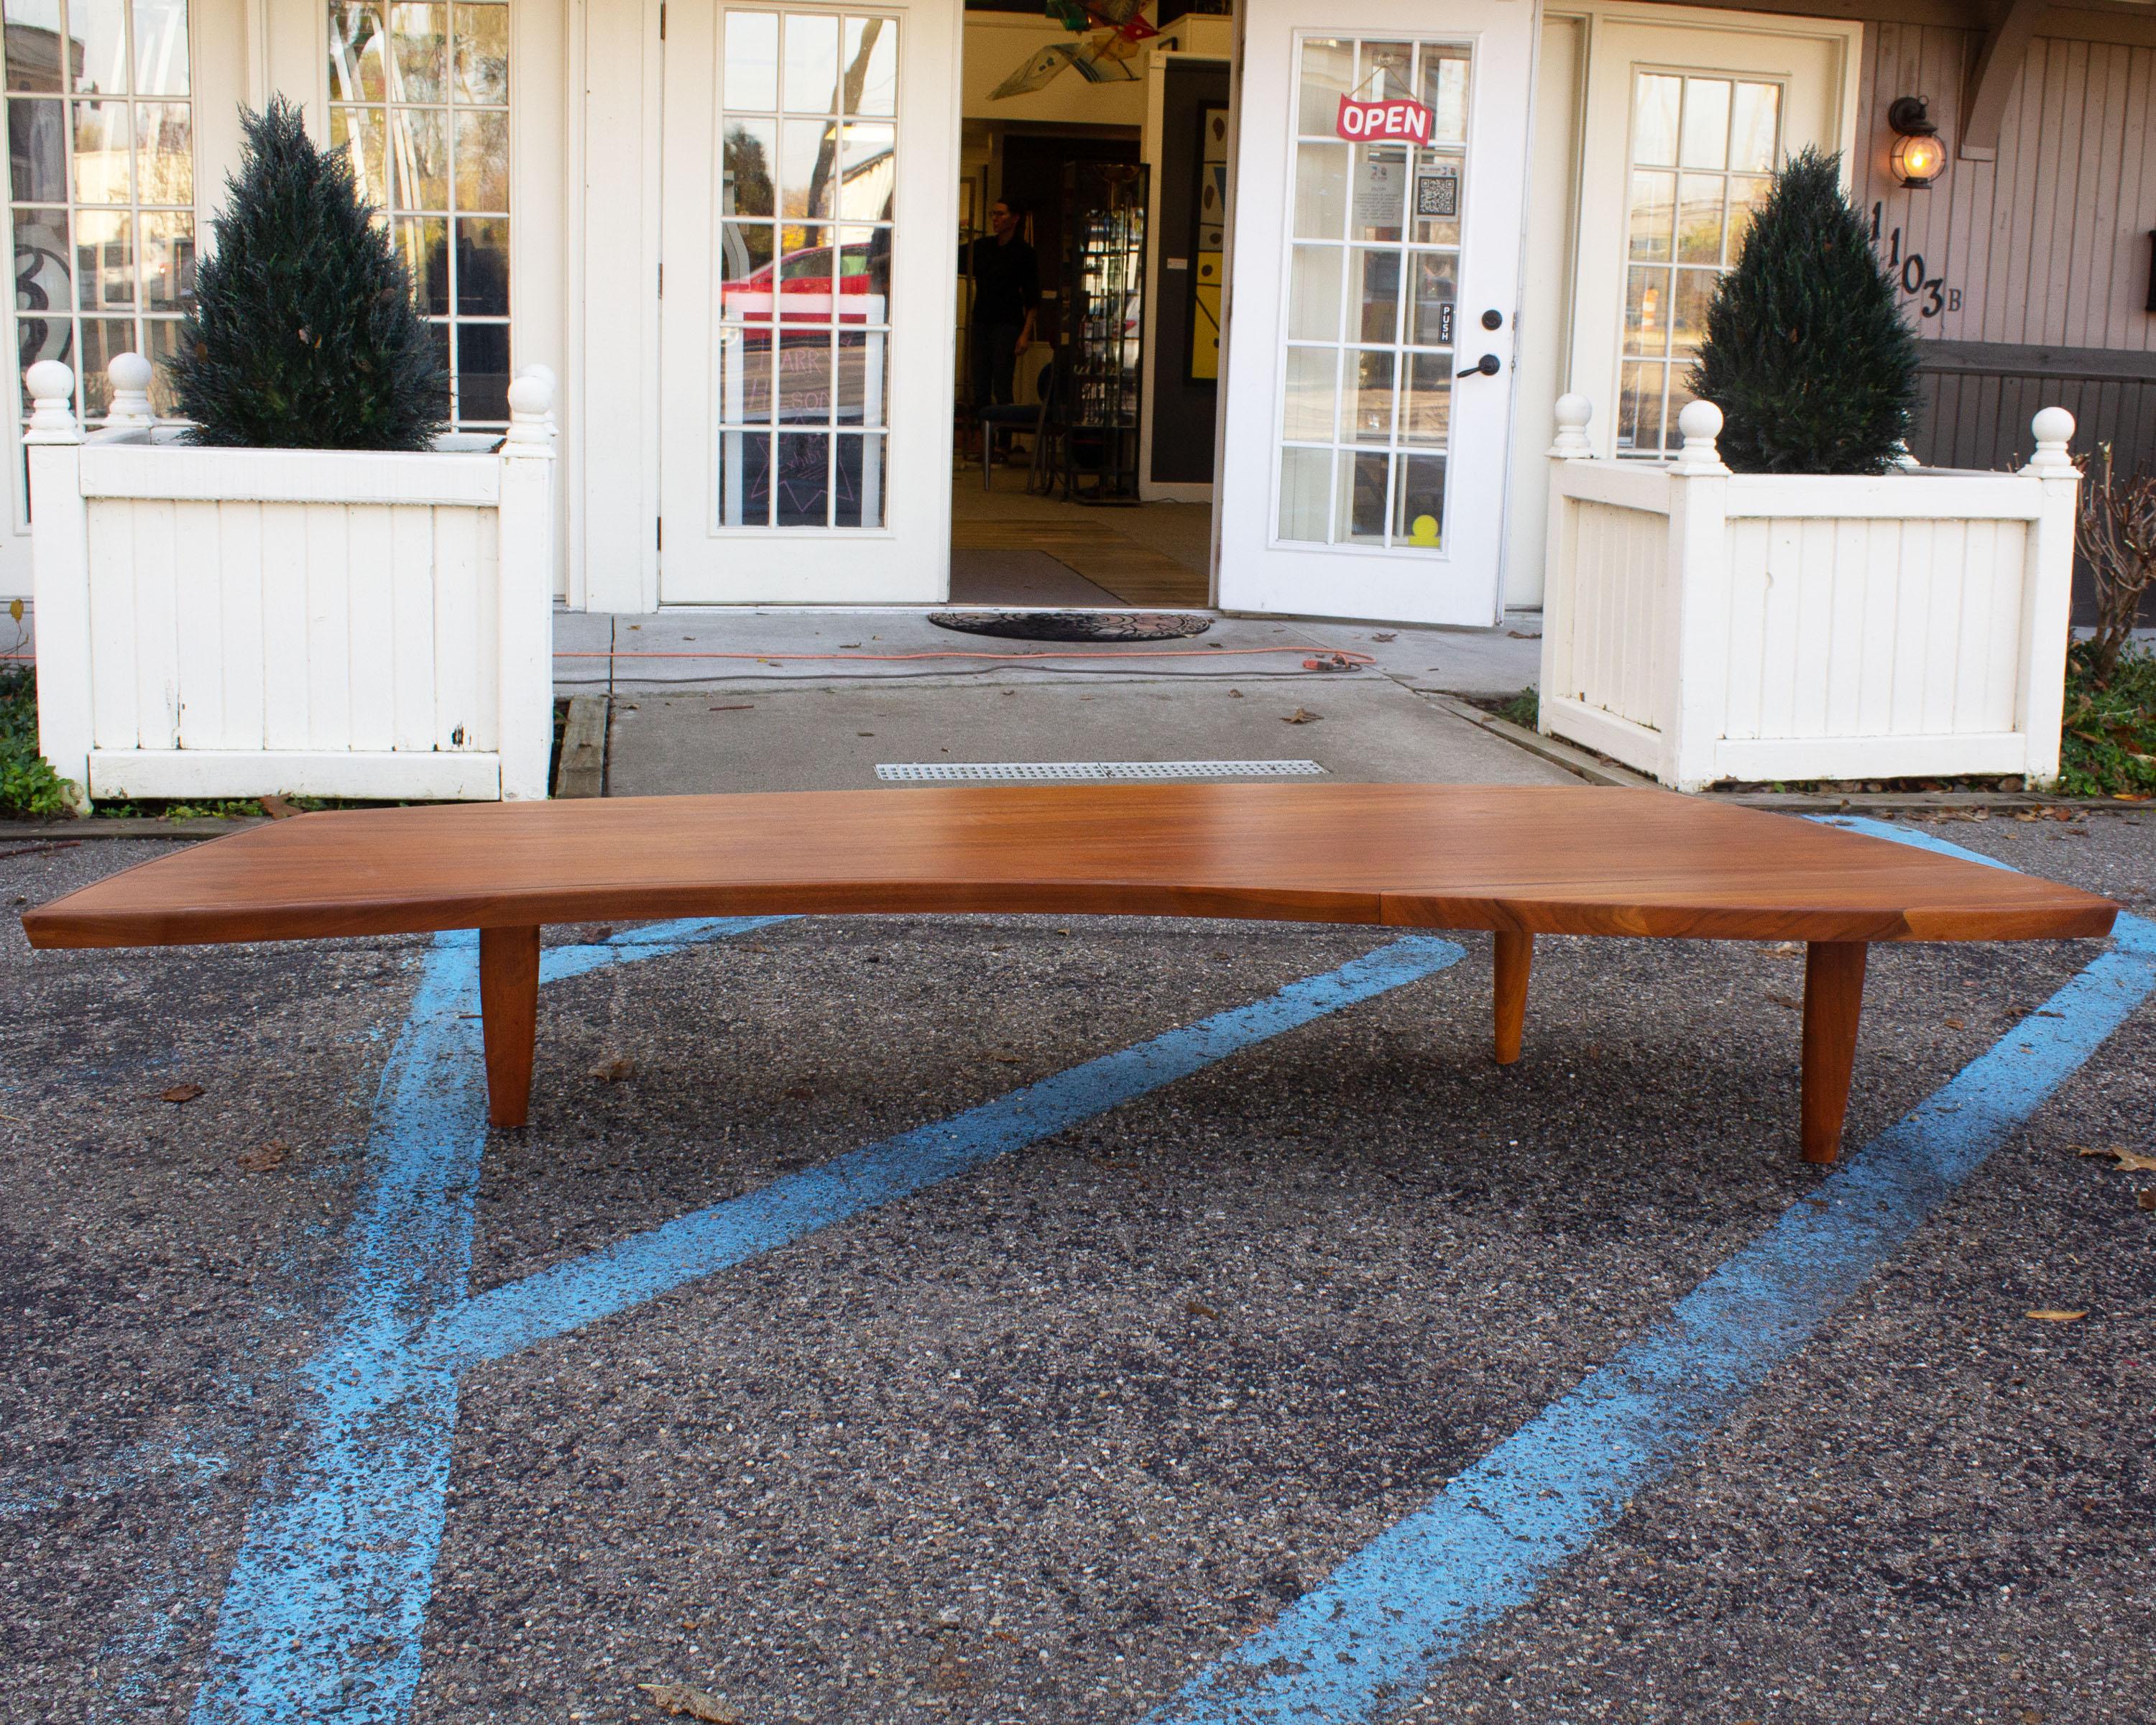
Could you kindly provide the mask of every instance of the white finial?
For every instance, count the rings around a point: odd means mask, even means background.
[[[74,377],[71,368],[59,361],[46,360],[30,366],[24,378],[34,404],[25,441],[32,443],[69,443],[80,441],[80,431],[73,412]]]
[[[1723,475],[1730,471],[1719,458],[1716,440],[1725,423],[1722,410],[1709,400],[1696,399],[1688,403],[1679,414],[1678,427],[1684,438],[1683,447],[1672,469],[1680,475]]]
[[[144,357],[130,352],[116,356],[106,370],[113,393],[107,417],[108,424],[147,427],[154,424],[155,418],[148,393],[155,370]]]
[[[2035,439],[2035,455],[2022,470],[2024,474],[2046,477],[2066,477],[2077,473],[2067,449],[2076,424],[2071,413],[2061,406],[2054,406],[2039,410],[2030,423]]]
[[[531,377],[542,383],[549,394],[546,415],[551,436],[558,440],[559,429],[553,401],[557,393],[557,379],[551,368],[542,363],[534,362],[520,368],[519,377]]]
[[[1547,454],[1553,459],[1576,459],[1591,458],[1594,450],[1584,431],[1591,417],[1592,405],[1587,397],[1574,393],[1559,396],[1553,408],[1558,432]]]
[[[511,418],[505,444],[528,452],[550,451],[552,439],[549,418],[553,393],[551,372],[543,377],[536,374],[539,368],[528,368],[514,380],[507,391]]]

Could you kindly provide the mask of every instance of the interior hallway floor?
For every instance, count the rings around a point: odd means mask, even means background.
[[[1018,465],[995,468],[992,489],[983,491],[978,466],[959,469],[953,476],[952,604],[1004,607],[1205,608],[1209,603],[1210,505],[1161,502],[1121,506],[1073,504],[1025,492],[1024,456]]]

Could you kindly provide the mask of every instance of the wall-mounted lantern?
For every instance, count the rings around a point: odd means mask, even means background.
[[[1921,97],[1902,96],[1892,101],[1887,116],[1889,127],[1898,136],[1891,158],[1892,169],[1900,184],[1911,189],[1927,189],[1943,171],[1946,157],[1934,124],[1928,120],[1927,100]]]

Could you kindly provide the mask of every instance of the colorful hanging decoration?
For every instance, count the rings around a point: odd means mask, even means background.
[[[1141,74],[1135,62],[1141,43],[1158,33],[1139,10],[1144,0],[1047,0],[1046,15],[1083,39],[1073,44],[1055,44],[1039,49],[991,92],[990,100],[1001,100],[1041,90],[1068,68],[1074,69],[1089,83],[1135,81]]]

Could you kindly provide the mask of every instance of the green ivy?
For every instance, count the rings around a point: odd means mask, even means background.
[[[60,778],[38,752],[34,672],[28,668],[0,669],[0,818],[53,818],[74,814],[71,783]]]
[[[2057,789],[2065,794],[2135,798],[2156,795],[2156,656],[2145,649],[2128,649],[2107,683],[2097,680],[2089,642],[2076,642],[2069,651],[2061,735],[2061,771]]]

